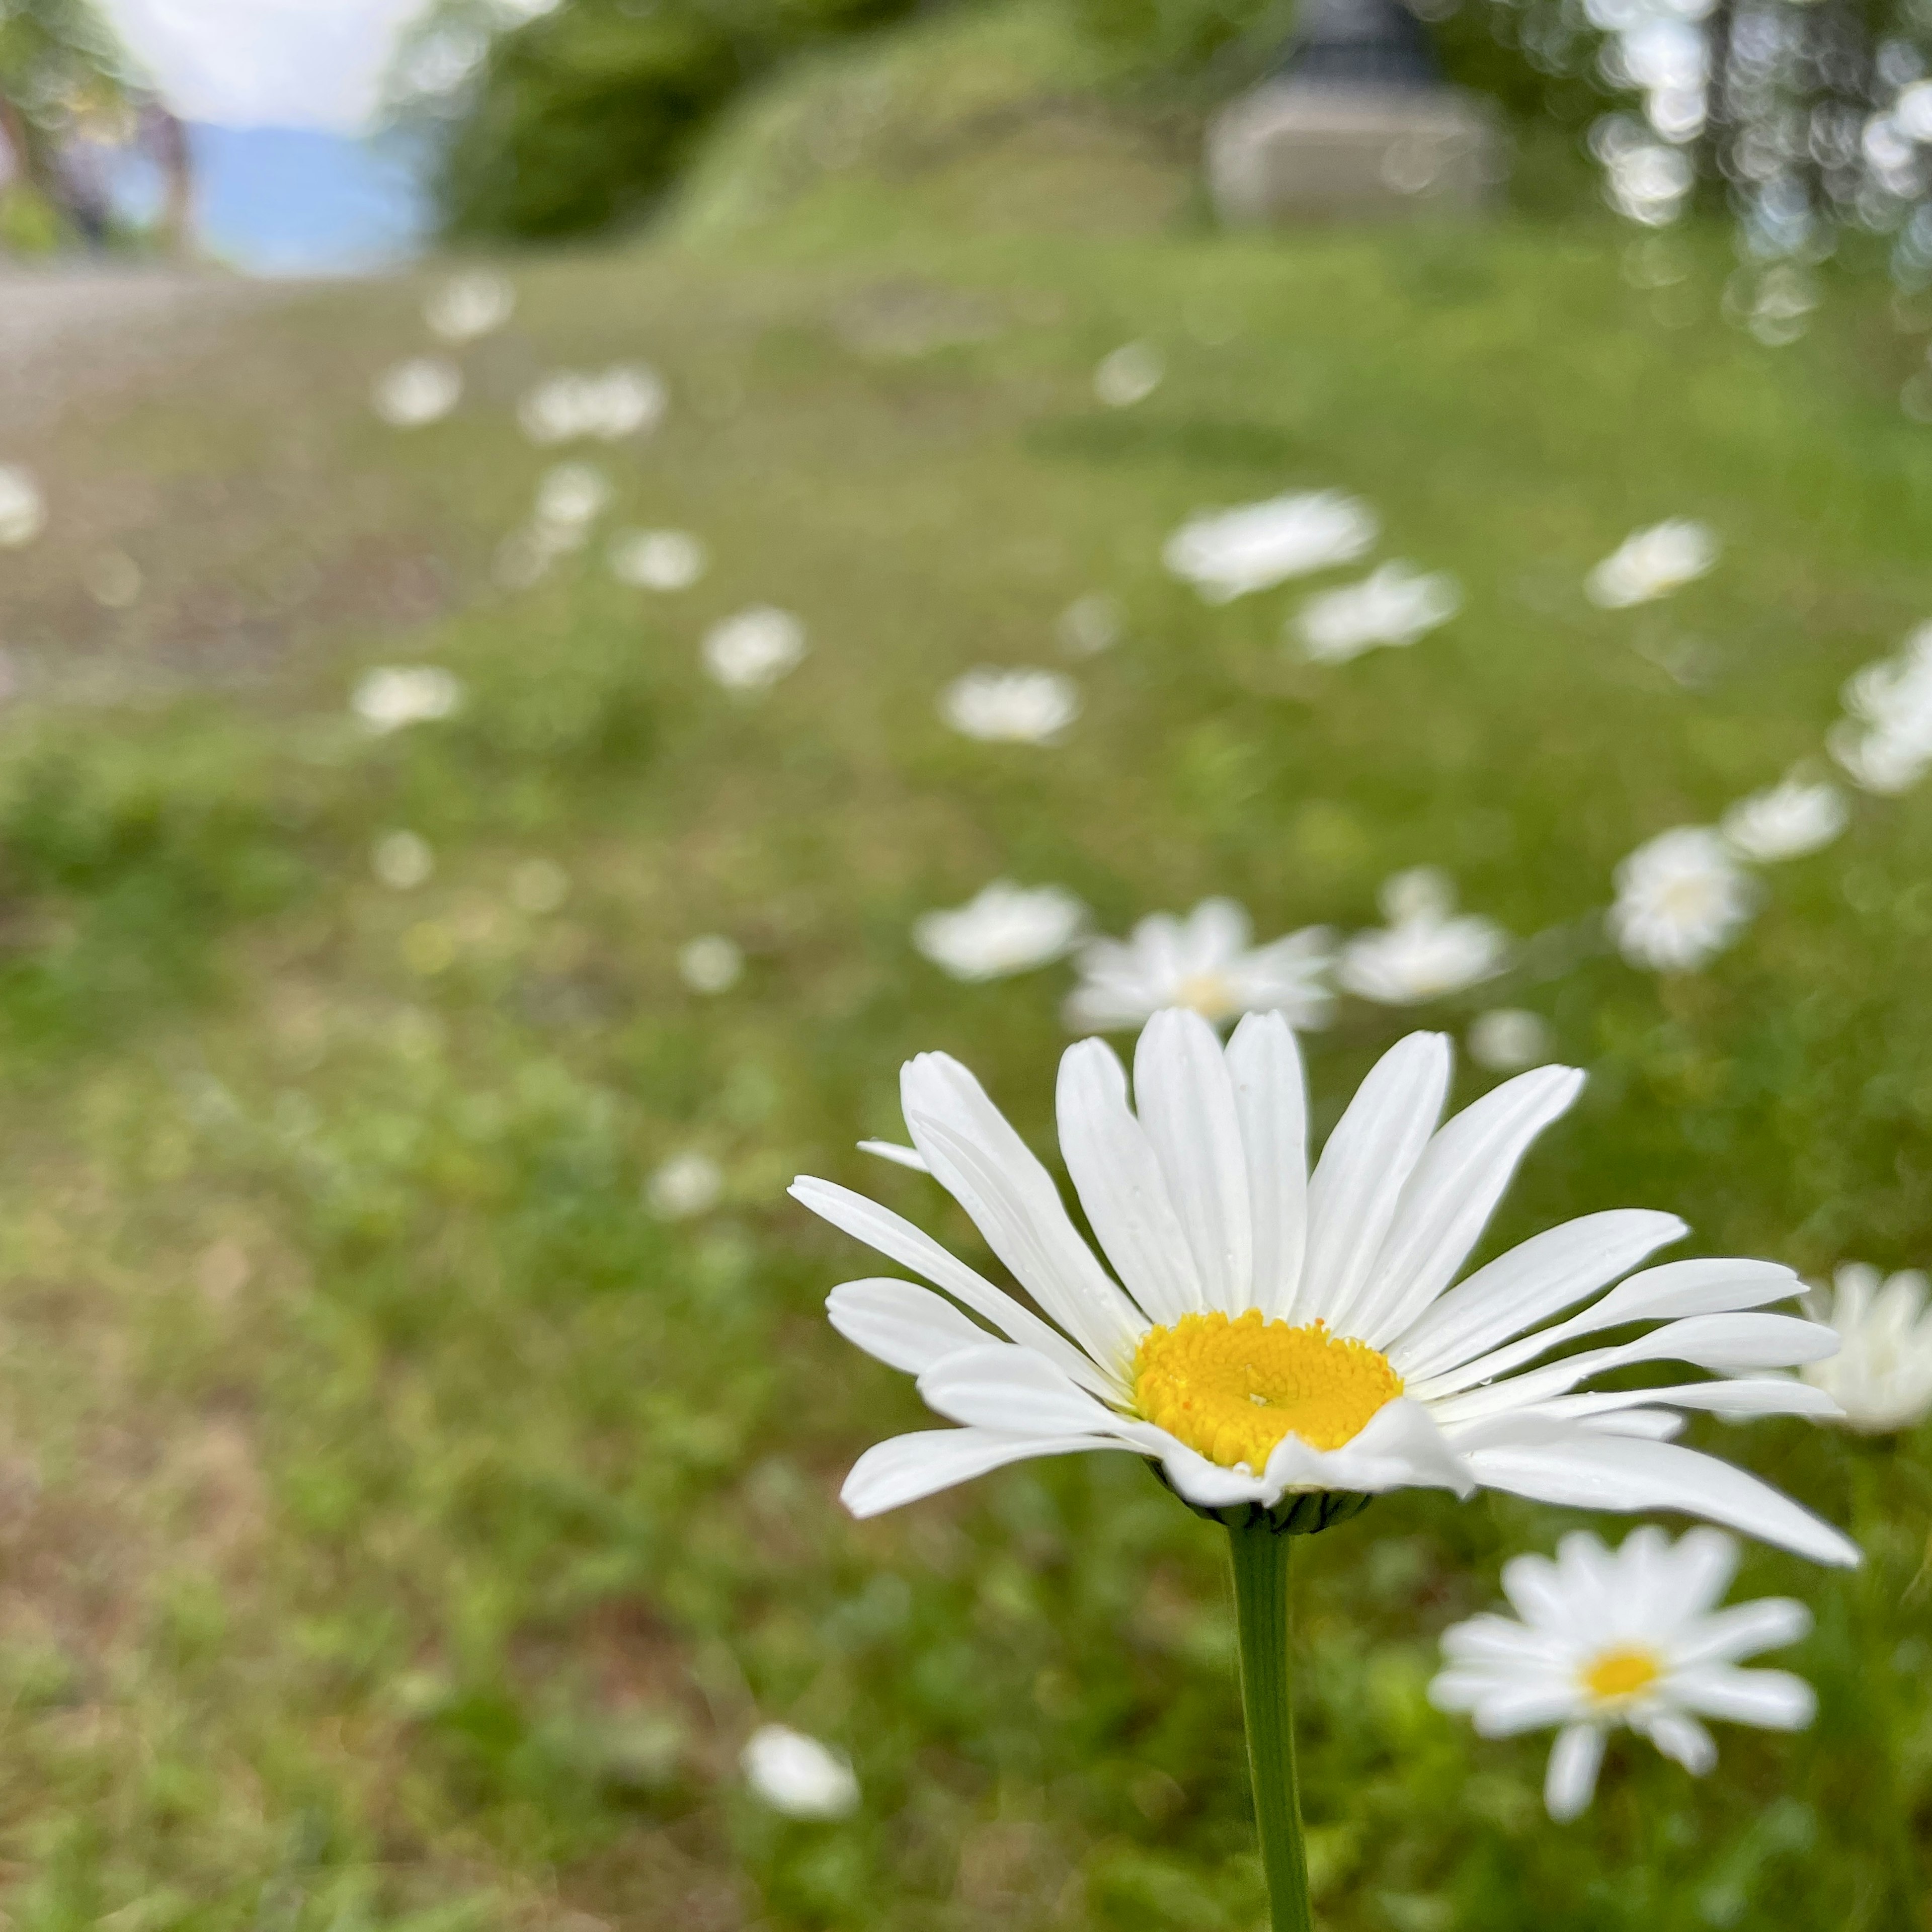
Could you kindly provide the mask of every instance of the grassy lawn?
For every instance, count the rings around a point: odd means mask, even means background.
[[[1553,1026],[1562,1057],[1591,1070],[1576,1114],[1547,1138],[1505,1204],[1488,1251],[1563,1215],[1642,1204],[1694,1224],[1690,1252],[1756,1253],[1816,1272],[1932,1255],[1932,814],[1923,799],[1865,800],[1837,846],[1772,874],[1764,914],[1733,951],[1696,976],[1658,980],[1619,963],[1596,935],[1616,862],[1655,832],[1702,821],[1816,753],[1854,667],[1931,613],[1932,442],[1895,404],[1918,351],[1877,292],[1840,292],[1796,346],[1772,350],[1722,321],[1720,238],[1687,240],[1668,298],[1630,285],[1609,226],[1318,234],[1245,242],[1173,214],[1186,190],[1155,160],[1064,142],[1030,201],[1023,156],[813,188],[771,224],[520,266],[514,323],[465,352],[465,400],[449,419],[398,432],[366,406],[368,387],[422,345],[419,285],[316,292],[213,344],[170,386],[69,422],[33,460],[52,484],[55,521],[0,588],[26,692],[0,726],[0,1900],[18,1932],[472,1927],[1248,1932],[1258,1922],[1220,1542],[1128,1458],[1034,1466],[860,1527],[835,1492],[856,1454],[922,1412],[823,1322],[835,1282],[878,1270],[782,1196],[800,1171],[862,1186],[973,1252],[970,1231],[924,1179],[852,1150],[899,1135],[899,1063],[944,1046],[978,1069],[1037,1147],[1048,1148],[1064,968],[968,988],[912,951],[918,914],[991,879],[1064,884],[1106,928],[1213,892],[1244,901],[1263,933],[1374,924],[1379,884],[1425,862],[1519,937],[1544,934],[1510,978],[1419,1019],[1346,1000],[1308,1039],[1324,1129],[1372,1058],[1413,1022],[1460,1030],[1483,1006],[1524,1005]],[[1301,1572],[1306,1803],[1324,1923],[1333,1932],[1932,1928],[1932,1440],[1840,1437],[1798,1424],[1693,1424],[1850,1528],[1869,1553],[1850,1576],[1753,1552],[1738,1593],[1796,1594],[1819,1629],[1788,1660],[1817,1684],[1817,1724],[1794,1738],[1732,1729],[1696,1784],[1646,1749],[1614,1748],[1596,1808],[1562,1828],[1543,1816],[1541,1738],[1483,1743],[1424,1700],[1444,1624],[1490,1604],[1508,1556],[1582,1519],[1508,1501],[1399,1496],[1308,1546]],[[1378,508],[1378,554],[1456,574],[1462,614],[1414,647],[1325,669],[1280,641],[1299,590],[1210,609],[1162,572],[1162,540],[1182,517],[1292,488],[1336,486]],[[553,367],[644,358],[674,402],[640,442],[592,452],[616,487],[606,527],[670,525],[700,533],[714,557],[674,596],[616,583],[602,540],[508,591],[489,576],[549,459],[520,436],[514,404]],[[1098,588],[1120,600],[1125,636],[1075,667],[1086,711],[1062,748],[970,743],[934,704],[940,685],[977,663],[1055,662],[1054,618]],[[747,1800],[736,1754],[753,1723],[779,1719],[850,1753],[866,1793],[854,1820],[787,1823]],[[1585,602],[1583,572],[1636,524],[1696,516],[1720,533],[1718,570],[1648,611],[1604,613]],[[734,698],[702,675],[698,641],[717,618],[755,601],[798,612],[810,655],[761,698]],[[380,664],[437,664],[469,694],[454,718],[371,737],[350,718],[356,676]],[[650,1210],[646,1178],[681,1150],[721,1164],[722,1201],[668,1222]],[[1160,388],[1131,410],[1096,402],[1096,361],[1130,340],[1158,345]],[[108,548],[134,558],[148,588],[130,610],[104,611],[74,587]],[[686,991],[678,948],[722,932],[743,945],[736,986]],[[369,862],[405,829],[429,842],[435,869],[398,891]]]

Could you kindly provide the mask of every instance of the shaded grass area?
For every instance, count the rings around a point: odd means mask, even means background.
[[[217,360],[52,457],[72,475],[194,472],[244,502],[263,464],[292,444],[316,452],[298,504],[260,540],[347,568],[373,500],[410,567],[430,556],[454,587],[448,614],[421,626],[350,608],[324,634],[267,654],[245,696],[28,706],[0,742],[8,958],[0,974],[10,1103],[0,1148],[0,1896],[16,1927],[1115,1928],[1244,1932],[1258,1922],[1221,1556],[1214,1535],[1120,1458],[1023,1468],[862,1528],[836,1507],[854,1456],[886,1430],[917,1426],[911,1390],[825,1328],[818,1303],[832,1282],[873,1270],[782,1198],[796,1171],[832,1174],[888,1201],[970,1253],[964,1222],[919,1178],[850,1150],[896,1132],[896,1075],[911,1052],[943,1046],[977,1068],[1035,1144],[1048,1144],[1062,977],[963,988],[911,953],[910,918],[991,877],[1060,880],[1110,928],[1226,891],[1270,932],[1372,918],[1377,885],[1400,866],[1448,867],[1472,907],[1540,938],[1496,988],[1422,1016],[1458,1028],[1478,1004],[1541,1010],[1592,1076],[1585,1102],[1529,1162],[1491,1248],[1554,1217],[1625,1203],[1683,1212],[1700,1252],[1922,1263],[1932,1227],[1931,820],[1922,800],[1868,803],[1832,852],[1781,868],[1759,924],[1708,974],[1660,983],[1603,952],[1592,919],[1616,860],[1667,824],[1700,818],[1816,750],[1843,676],[1923,615],[1932,449],[1892,400],[1919,346],[1850,292],[1810,338],[1774,353],[1721,325],[1726,262],[1692,242],[1680,327],[1618,273],[1621,237],[1508,228],[1256,242],[938,229],[957,178],[890,193],[835,182],[794,208],[781,229],[522,271],[514,328],[470,359],[470,384],[451,421],[406,437],[364,406],[369,377],[418,345],[408,290],[325,292],[255,327],[248,366],[289,379],[238,391]],[[1694,1426],[1851,1526],[1870,1553],[1862,1572],[1830,1576],[1755,1552],[1740,1585],[1802,1594],[1819,1632],[1792,1660],[1818,1682],[1822,1714],[1797,1739],[1733,1731],[1701,1784],[1635,1750],[1616,1750],[1588,1819],[1561,1832],[1543,1818],[1540,1743],[1480,1742],[1423,1696],[1443,1624],[1491,1602],[1508,1555],[1577,1520],[1508,1502],[1398,1498],[1313,1542],[1299,1580],[1305,1777],[1324,1922],[1341,1932],[1930,1924],[1931,1470],[1925,1436],[1895,1448],[1783,1425]],[[1158,566],[1160,541],[1181,515],[1283,488],[1339,485],[1380,508],[1385,554],[1454,570],[1468,594],[1453,626],[1409,650],[1317,670],[1278,640],[1292,592],[1209,611]],[[483,568],[544,460],[516,434],[511,405],[530,373],[642,355],[665,372],[674,406],[656,439],[595,457],[618,487],[614,520],[699,532],[712,574],[679,598],[646,599],[604,573],[596,546],[512,595]],[[1043,662],[1075,596],[1113,592],[1128,612],[1113,652],[1078,668],[1087,712],[1062,751],[968,745],[947,735],[932,698],[977,662]],[[788,1825],[756,1812],[736,1780],[737,1746],[757,1718],[783,1718],[848,1749],[866,1799],[841,1826]],[[1582,572],[1634,524],[1692,514],[1726,544],[1714,578],[1647,614],[1591,610]],[[702,678],[698,640],[746,602],[796,609],[811,632],[806,664],[762,701],[745,704]],[[466,681],[464,712],[447,723],[370,739],[343,706],[356,669],[433,662]],[[1408,1022],[1348,1005],[1310,1040],[1319,1124]],[[725,1195],[701,1219],[668,1226],[646,1210],[642,1183],[670,1154],[698,1147],[721,1162]],[[1092,400],[1100,356],[1130,338],[1164,351],[1169,374],[1130,413]],[[744,981],[711,1000],[686,991],[674,966],[685,940],[733,934],[749,959]],[[437,866],[419,888],[380,885],[373,841],[406,828],[430,842]],[[219,538],[157,518],[185,583],[229,568]],[[58,525],[34,566],[50,650],[68,568]],[[560,868],[568,891],[531,892],[530,867]]]

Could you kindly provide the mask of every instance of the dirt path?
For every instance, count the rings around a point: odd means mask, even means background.
[[[210,271],[113,266],[22,268],[0,265],[0,438],[44,428],[77,396],[115,392],[197,345],[208,331],[231,317],[286,298],[299,285],[250,280]]]

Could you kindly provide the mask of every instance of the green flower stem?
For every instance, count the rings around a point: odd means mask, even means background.
[[[1272,1932],[1312,1932],[1312,1924],[1294,1743],[1289,1647],[1289,1566],[1294,1536],[1276,1532],[1258,1514],[1253,1522],[1230,1528],[1238,1627],[1242,1690],[1252,1790],[1264,1868],[1270,1900]]]

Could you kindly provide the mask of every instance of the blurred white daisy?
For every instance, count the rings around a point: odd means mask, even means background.
[[[1716,564],[1720,550],[1715,535],[1706,525],[1688,519],[1672,519],[1632,533],[1613,554],[1594,566],[1586,580],[1586,592],[1592,602],[1605,609],[1627,608],[1664,597],[1708,573]]]
[[[509,320],[516,304],[514,289],[506,277],[488,270],[460,272],[446,279],[424,299],[424,319],[433,334],[452,345],[460,345],[494,332]]]
[[[1498,1007],[1478,1015],[1468,1027],[1466,1043],[1472,1058],[1480,1066],[1493,1072],[1514,1072],[1548,1061],[1555,1054],[1555,1036],[1551,1026],[1541,1016],[1526,1010]]]
[[[1205,601],[1217,604],[1360,557],[1372,546],[1380,528],[1376,514],[1360,500],[1333,490],[1291,494],[1226,511],[1198,514],[1174,532],[1163,549],[1163,560],[1170,573],[1194,585]]]
[[[1251,1012],[1278,1012],[1294,1027],[1310,1030],[1326,1024],[1334,1002],[1325,980],[1333,958],[1333,934],[1327,927],[1309,927],[1261,946],[1252,945],[1250,916],[1240,904],[1225,898],[1210,898],[1184,916],[1162,913],[1144,917],[1125,940],[1096,939],[1082,948],[1077,962],[1080,982],[1066,1004],[1065,1022],[1073,1030],[1107,1030],[1138,1027],[1162,1008],[1184,1006],[1220,1026]]]
[[[806,654],[806,630],[802,621],[792,613],[771,606],[753,606],[718,622],[707,632],[702,645],[703,663],[712,680],[729,690],[760,691],[768,688],[796,668]]]
[[[914,921],[912,943],[921,954],[956,979],[969,982],[989,980],[1034,969],[1064,956],[1076,943],[1088,922],[1087,909],[1074,895],[1056,886],[1025,888],[1001,879],[989,884],[967,904],[956,908],[928,912]]]
[[[670,1220],[694,1218],[710,1211],[723,1196],[724,1176],[717,1162],[704,1153],[691,1149],[671,1156],[653,1172],[645,1186],[645,1204],[658,1218]]]
[[[20,548],[33,541],[46,526],[46,514],[44,497],[32,473],[20,464],[0,464],[0,548]]]
[[[1932,767],[1932,624],[1916,628],[1896,656],[1866,665],[1847,681],[1842,695],[1849,717],[1833,728],[1826,740],[1832,755],[1862,788],[1882,795],[1894,795],[1914,787]]]
[[[396,428],[424,426],[446,417],[456,406],[462,392],[462,375],[454,364],[442,358],[416,358],[393,366],[378,379],[373,392],[374,408],[381,420]]]
[[[1660,970],[1696,970],[1724,950],[1750,922],[1758,907],[1760,891],[1756,880],[1738,866],[1720,834],[1708,827],[1684,826],[1665,832],[1631,853],[1618,866],[1615,876],[1616,898],[1608,916],[1610,933],[1626,959],[1636,966]]]
[[[702,578],[708,564],[707,550],[699,538],[686,532],[668,529],[627,532],[613,539],[608,554],[610,568],[619,581],[635,587],[667,593],[688,588]]]
[[[371,868],[380,883],[394,890],[410,891],[426,883],[434,872],[434,854],[428,842],[414,832],[400,830],[381,836],[371,848]]]
[[[1837,1333],[1842,1345],[1837,1355],[1804,1367],[1804,1378],[1828,1393],[1842,1408],[1845,1425],[1863,1433],[1891,1433],[1911,1429],[1932,1414],[1932,1312],[1927,1312],[1928,1279],[1920,1270],[1903,1271],[1882,1280],[1876,1268],[1850,1262],[1836,1270],[1832,1292],[1815,1288],[1806,1297],[1807,1311]]]
[[[1408,646],[1452,617],[1462,606],[1462,592],[1454,578],[1445,573],[1425,573],[1403,562],[1382,564],[1365,580],[1316,596],[1303,605],[1293,622],[1305,658],[1321,663],[1342,663],[1378,646]]]
[[[1103,592],[1089,592],[1074,600],[1061,614],[1054,628],[1060,647],[1070,657],[1084,658],[1096,656],[1113,647],[1120,640],[1124,628],[1124,616],[1118,600]]]
[[[608,478],[592,464],[567,461],[552,466],[539,480],[534,512],[537,524],[574,548],[580,544],[589,526],[608,508],[613,492]]]
[[[785,1726],[767,1724],[755,1731],[742,1751],[740,1765],[751,1791],[765,1804],[784,1816],[800,1820],[836,1821],[850,1815],[858,1807],[861,1790],[849,1760],[818,1740]]]
[[[802,1204],[946,1293],[886,1278],[852,1280],[832,1290],[827,1312],[847,1340],[918,1379],[922,1398],[956,1427],[903,1436],[866,1451],[842,1492],[855,1515],[870,1516],[1026,1458],[1108,1448],[1155,1460],[1178,1494],[1203,1510],[1276,1506],[1304,1495],[1481,1487],[1598,1510],[1678,1509],[1735,1526],[1823,1562],[1856,1563],[1857,1549],[1834,1528],[1741,1468],[1670,1442],[1683,1410],[1747,1415],[1836,1413],[1828,1396],[1794,1376],[1760,1373],[1820,1358],[1837,1345],[1830,1331],[1794,1316],[1758,1312],[1797,1292],[1792,1271],[1769,1262],[1698,1259],[1628,1272],[1687,1230],[1673,1216],[1630,1210],[1594,1214],[1536,1235],[1451,1287],[1533,1138],[1574,1102],[1582,1075],[1546,1066],[1503,1083],[1438,1129],[1452,1070],[1448,1041],[1422,1033],[1399,1042],[1367,1076],[1310,1174],[1304,1078],[1294,1033],[1279,1014],[1250,1014],[1225,1047],[1198,1013],[1157,1013],[1139,1038],[1132,1079],[1104,1041],[1083,1040],[1062,1056],[1058,1081],[1058,1145],[1095,1244],[1077,1232],[1054,1179],[964,1066],[940,1052],[920,1054],[902,1070],[902,1108],[911,1144],[1034,1304],[1025,1306],[890,1210],[838,1185],[802,1177],[791,1190]],[[1579,1394],[1586,1380],[1634,1364],[1667,1361],[1717,1371],[1720,1378]],[[1529,1365],[1580,1339],[1642,1324],[1634,1338]]]
[[[1079,715],[1082,706],[1078,686],[1064,674],[1046,670],[980,668],[957,678],[943,689],[938,704],[940,716],[955,730],[980,740],[1048,745],[1055,742]]]
[[[656,373],[641,364],[622,364],[598,374],[562,371],[543,378],[524,395],[518,406],[518,422],[528,439],[542,446],[590,438],[611,441],[654,428],[665,412],[668,396]]]
[[[1454,882],[1439,868],[1421,866],[1396,874],[1384,884],[1378,899],[1388,926],[1358,934],[1342,945],[1336,976],[1344,988],[1366,999],[1390,1005],[1417,1004],[1456,992],[1496,976],[1507,964],[1512,944],[1508,934],[1494,922],[1479,916],[1456,914]]]
[[[1702,1720],[1708,1718],[1783,1730],[1808,1725],[1816,1708],[1812,1687],[1790,1672],[1738,1668],[1739,1660],[1799,1640],[1812,1628],[1810,1612],[1796,1600],[1766,1598],[1718,1610],[1737,1568],[1736,1542],[1720,1531],[1696,1527],[1672,1544],[1661,1530],[1648,1526],[1633,1532],[1615,1552],[1585,1531],[1565,1535],[1556,1560],[1522,1555],[1504,1565],[1502,1585],[1518,1618],[1486,1613],[1450,1628],[1442,1638],[1445,1666],[1430,1686],[1432,1701],[1444,1710],[1469,1713],[1479,1733],[1496,1737],[1561,1726],[1546,1772],[1545,1801],[1551,1816],[1564,1821],[1581,1814],[1592,1800],[1608,1732],[1622,1726],[1646,1736],[1664,1754],[1700,1776],[1715,1763],[1716,1747]]]
[[[1724,841],[1737,855],[1750,862],[1764,863],[1791,859],[1818,850],[1838,838],[1848,824],[1849,808],[1844,794],[1829,783],[1808,782],[1794,776],[1738,802],[1725,813],[1719,828]]]
[[[1112,407],[1131,406],[1151,394],[1165,377],[1166,362],[1160,351],[1150,343],[1136,341],[1121,346],[1102,358],[1094,373],[1094,390],[1098,400]]]
[[[728,990],[742,976],[745,962],[742,948],[728,936],[713,934],[700,935],[686,943],[680,950],[677,962],[680,976],[691,990],[706,995],[715,995]]]
[[[381,667],[366,673],[355,686],[350,703],[355,714],[370,731],[383,735],[412,724],[449,718],[460,708],[465,695],[460,681],[450,670],[435,666]]]

